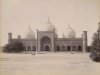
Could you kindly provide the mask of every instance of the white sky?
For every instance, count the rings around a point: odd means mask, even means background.
[[[99,20],[100,22],[100,1],[98,0],[1,0],[1,27],[2,25],[1,32],[1,37],[2,39],[0,43],[2,45],[6,44],[8,39],[8,32],[12,32],[14,38],[18,36],[16,35],[22,35],[22,37],[26,37],[24,36],[26,35],[28,30],[28,26],[30,25],[32,29],[36,31],[36,29],[39,29],[43,28],[43,27],[47,21],[49,15],[49,17],[51,22],[56,26],[59,37],[61,37],[63,32],[65,32],[65,29],[70,22],[71,27],[76,30],[77,36],[78,37],[80,37],[82,33],[83,30],[87,30],[88,32],[88,42],[89,46],[92,40],[93,33],[96,32],[98,25]]]

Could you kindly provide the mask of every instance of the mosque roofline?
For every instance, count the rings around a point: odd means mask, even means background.
[[[33,39],[21,38],[20,41],[35,41],[38,39]],[[19,42],[19,40],[20,39],[16,38],[11,39],[14,41],[15,39],[15,41],[18,40]]]
[[[24,41],[22,40],[27,41],[36,41],[38,39],[29,39],[25,38],[27,39],[24,38],[20,40]]]
[[[49,33],[53,33],[55,31],[44,31],[38,30],[38,32]]]
[[[83,38],[58,38],[55,40],[62,41],[68,41],[68,40],[72,41],[79,40],[83,40]]]

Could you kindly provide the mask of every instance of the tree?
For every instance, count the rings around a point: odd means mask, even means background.
[[[100,52],[100,24],[99,22],[99,27],[97,31],[98,32],[95,32],[92,39],[93,39],[92,44],[91,43],[92,50],[95,50]]]
[[[90,57],[93,61],[100,61],[100,22],[99,25],[99,29],[98,27],[97,32],[95,32],[92,39],[93,39],[91,46],[91,50]]]
[[[87,52],[90,52],[91,50],[91,46],[87,46]]]
[[[9,44],[6,44],[3,48],[3,52],[10,52],[10,49]]]
[[[3,52],[16,52],[14,53],[19,52],[20,52],[24,51],[24,47],[23,44],[18,41],[14,41],[16,42],[10,44],[6,44],[3,49]]]

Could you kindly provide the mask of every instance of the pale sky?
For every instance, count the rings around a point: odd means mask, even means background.
[[[100,1],[98,0],[1,0],[1,36],[2,40],[0,42],[1,45],[3,45],[7,43],[8,37],[8,32],[12,32],[13,34],[14,39],[15,37],[16,39],[17,35],[21,35],[23,39],[25,37],[28,31],[28,26],[30,25],[31,27],[35,32],[36,35],[36,29],[40,29],[44,27],[47,22],[49,16],[50,21],[56,26],[58,35],[60,37],[62,37],[62,33],[65,33],[65,27],[66,29],[68,25],[70,22],[71,27],[76,31],[77,37],[80,37],[82,33],[82,31],[87,30],[88,32],[88,43],[90,46],[92,39],[93,33],[96,32],[98,25],[99,20],[100,22]]]

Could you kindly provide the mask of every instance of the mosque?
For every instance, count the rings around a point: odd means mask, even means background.
[[[18,38],[12,38],[12,33],[8,33],[8,42],[9,44],[14,43],[17,41],[21,43],[24,47],[24,49],[26,52],[31,51],[35,51],[39,52],[44,51],[54,52],[59,51],[59,52],[61,51],[72,52],[70,51],[79,52],[86,52],[87,46],[87,31],[83,31],[82,36],[78,38],[76,37],[76,33],[74,29],[72,27],[68,26],[68,31],[67,29],[66,33],[64,33],[62,38],[58,38],[57,30],[55,26],[51,23],[49,19],[48,20],[47,24],[46,22],[45,30],[42,30],[42,31],[38,29],[37,30],[37,38],[35,38],[35,34],[33,30],[30,28],[29,27],[29,31],[27,35],[26,34],[26,38],[21,38],[20,34],[19,36],[18,34]]]

